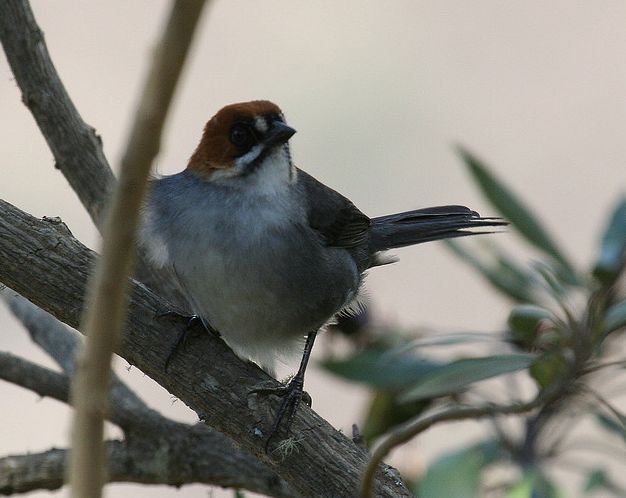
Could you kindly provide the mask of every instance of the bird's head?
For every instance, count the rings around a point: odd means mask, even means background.
[[[291,178],[294,169],[291,162],[288,141],[296,131],[285,123],[282,111],[272,102],[260,100],[228,105],[211,118],[205,126],[201,141],[190,159],[187,169],[207,181],[225,182],[230,183],[241,177],[271,175],[274,181],[279,178]]]

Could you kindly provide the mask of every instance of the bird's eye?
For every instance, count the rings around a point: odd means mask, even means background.
[[[251,146],[254,138],[252,132],[248,126],[240,123],[235,125],[231,128],[230,135],[230,140],[233,145],[240,149],[245,149]]]

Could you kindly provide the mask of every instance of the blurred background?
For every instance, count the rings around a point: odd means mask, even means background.
[[[155,172],[168,175],[184,168],[206,121],[225,104],[252,99],[271,99],[282,108],[289,123],[299,131],[291,141],[295,164],[345,195],[370,216],[439,204],[466,204],[486,215],[494,214],[472,184],[452,146],[462,144],[480,156],[535,209],[574,262],[585,267],[596,252],[596,241],[609,209],[626,186],[626,29],[626,3],[615,1],[512,1],[334,1],[220,0],[208,4],[167,125]],[[31,2],[57,70],[84,120],[97,129],[113,168],[119,160],[153,47],[170,5],[163,0],[105,1],[36,0]],[[402,262],[372,271],[366,282],[374,322],[406,328],[429,327],[444,332],[501,330],[511,304],[491,291],[479,278],[438,243],[396,251]],[[3,54],[0,59],[0,131],[3,161],[0,197],[36,216],[60,216],[78,239],[96,250],[99,237],[76,197],[54,165],[53,158],[26,107],[21,103],[19,91]],[[67,406],[6,383],[0,383],[0,456],[67,446],[71,416]],[[364,409],[367,390],[313,368],[306,381],[317,412],[347,434]],[[411,450],[396,451],[392,463],[417,476],[433,458],[481,430],[480,423],[454,424],[425,433]],[[127,371],[119,360],[119,376],[143,394],[152,407],[174,418],[194,422],[197,416],[135,369]],[[0,309],[1,348],[53,367],[2,305]],[[196,484],[176,489],[114,484],[107,487],[107,496],[223,496]],[[511,234],[499,234],[498,241],[527,260],[533,254]],[[284,367],[285,374],[296,369],[297,358]],[[321,336],[317,356],[329,347]],[[28,496],[43,497],[51,494],[38,492]]]

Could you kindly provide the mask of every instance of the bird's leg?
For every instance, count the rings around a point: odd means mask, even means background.
[[[172,310],[157,314],[157,318],[171,317],[177,318],[181,318],[187,321],[186,325],[179,333],[167,356],[164,367],[165,371],[167,371],[169,365],[175,354],[176,354],[180,347],[184,345],[191,331],[196,324],[200,323],[205,330],[219,338],[220,336],[219,332],[211,326],[208,322],[204,321],[197,315],[186,315]]]
[[[298,371],[286,386],[274,388],[263,388],[255,389],[251,392],[280,396],[282,400],[277,412],[272,428],[266,441],[265,448],[266,454],[268,451],[269,443],[276,434],[284,420],[284,429],[288,430],[291,425],[294,416],[300,404],[303,400],[309,406],[311,406],[311,397],[303,390],[304,384],[304,376],[318,330],[308,333],[300,365]]]

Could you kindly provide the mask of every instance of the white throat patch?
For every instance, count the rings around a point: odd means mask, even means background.
[[[233,167],[213,171],[210,181],[226,184],[230,186],[255,192],[260,195],[272,195],[285,188],[296,180],[296,168],[292,165],[289,152],[286,146],[277,147],[263,159],[261,164],[251,166],[263,151],[263,145],[256,145],[246,154],[236,159]],[[252,172],[245,171],[250,167],[256,168]]]
[[[247,182],[248,186],[260,194],[273,194],[285,188],[295,180],[295,168],[291,163],[289,153],[285,146],[283,146],[275,149],[264,158],[262,164],[258,165],[255,170],[249,174],[243,176],[240,181]]]

